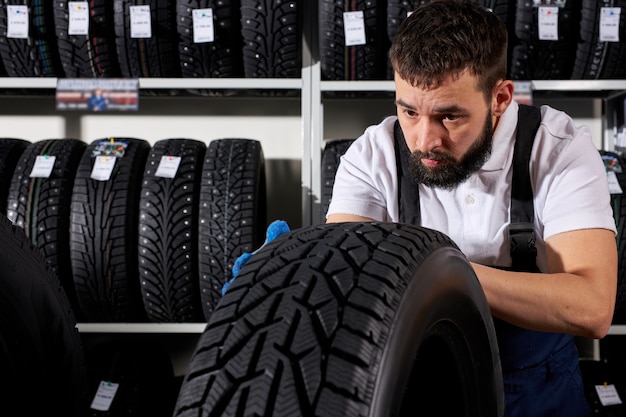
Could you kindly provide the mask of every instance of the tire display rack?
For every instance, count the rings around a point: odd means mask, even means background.
[[[315,62],[309,54],[300,79],[212,79],[208,78],[194,79],[139,78],[140,95],[143,91],[158,92],[194,90],[199,91],[235,91],[239,94],[278,93],[294,93],[300,95],[302,126],[302,169],[301,173],[302,195],[302,226],[320,222],[322,209],[320,202],[322,193],[322,150],[324,146],[324,106],[336,98],[348,99],[356,105],[377,97],[392,97],[394,89],[393,81],[322,81],[320,62]],[[587,99],[601,99],[603,107],[602,128],[602,147],[609,150],[614,148],[614,122],[610,116],[618,106],[617,100],[626,92],[626,80],[534,80],[529,83],[533,94],[555,97],[568,97],[573,95]],[[58,79],[51,77],[6,78],[0,78],[0,90],[24,97],[32,96],[32,100],[53,95]],[[112,329],[108,324],[92,324],[78,325],[82,332],[174,332],[193,333],[201,331],[202,325],[162,326],[158,324],[115,324]],[[610,334],[626,334],[626,326],[613,326]],[[268,102],[274,98],[265,97]],[[309,50],[306,44],[304,49]]]
[[[322,172],[322,159],[325,142],[325,111],[327,105],[337,99],[349,100],[355,107],[380,97],[393,99],[394,83],[388,80],[372,81],[328,81],[323,79],[321,64],[317,59],[315,42],[310,43],[314,36],[314,22],[304,22],[304,34],[302,42],[302,65],[301,77],[293,79],[207,78],[139,78],[139,95],[158,95],[166,107],[168,101],[175,107],[176,97],[166,97],[173,92],[193,91],[219,95],[224,92],[235,92],[240,96],[261,96],[268,104],[286,94],[299,96],[302,125],[301,206],[302,226],[314,225],[322,221],[324,182]],[[617,109],[619,100],[626,92],[626,80],[535,80],[529,81],[533,96],[572,97],[602,101],[602,148],[614,149],[614,122],[611,116]],[[183,341],[178,348],[184,350],[189,347],[187,342],[194,344],[205,330],[206,323],[87,323],[79,322],[76,328],[86,338],[96,338],[118,335],[160,335],[166,338],[171,335]],[[39,78],[0,78],[0,90],[8,94],[0,100],[8,100],[17,95],[34,100],[53,96],[58,79],[51,77]],[[626,325],[613,325],[608,335],[626,336]],[[594,357],[599,358],[600,341],[594,341]],[[69,123],[80,123],[68,114]],[[173,352],[182,357],[188,352]],[[73,131],[80,131],[80,126],[74,126]]]

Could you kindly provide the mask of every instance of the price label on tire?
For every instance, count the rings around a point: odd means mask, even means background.
[[[196,9],[192,11],[193,27],[193,33],[194,43],[204,43],[213,42],[214,40],[213,12],[211,8],[205,9]]]
[[[600,20],[599,39],[604,42],[620,42],[619,36],[620,22],[621,8],[617,7],[602,7],[601,10]]]
[[[558,19],[559,7],[538,7],[539,40],[551,40],[555,41],[558,40]]]
[[[155,176],[159,177],[168,178],[175,178],[177,172],[181,161],[181,157],[168,155],[162,155],[159,165],[156,172],[155,171]]]
[[[130,14],[131,38],[152,38],[151,25],[151,21],[150,6],[130,6]]]
[[[115,397],[119,384],[109,382],[101,381],[97,391],[93,399],[90,407],[95,410],[102,411],[108,411],[110,408],[112,402]]]
[[[366,37],[363,11],[355,11],[353,12],[344,12],[343,16],[344,24],[345,46],[366,45]]]
[[[38,155],[35,160],[30,175],[31,178],[49,178],[52,172],[56,158],[55,156]]]
[[[69,16],[68,31],[69,35],[89,35],[89,7],[87,2],[72,1],[68,3]]]
[[[100,181],[108,181],[110,178],[117,159],[116,157],[104,156],[97,156],[90,177],[95,180]]]
[[[29,19],[28,8],[27,6],[7,5],[7,29],[6,38],[14,38],[27,39],[29,31]]]

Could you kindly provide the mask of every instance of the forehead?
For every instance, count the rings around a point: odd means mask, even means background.
[[[432,106],[436,107],[443,106],[448,107],[453,106],[466,108],[470,109],[478,104],[479,101],[486,105],[483,93],[479,88],[477,77],[466,71],[457,76],[447,76],[440,84],[428,87],[412,85],[407,81],[395,75],[396,96],[396,100],[412,107]]]

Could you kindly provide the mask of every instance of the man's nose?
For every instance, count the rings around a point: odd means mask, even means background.
[[[424,118],[410,128],[410,132],[407,136],[407,145],[412,152],[419,151],[425,153],[429,152],[437,148],[442,146],[445,130],[441,124]]]

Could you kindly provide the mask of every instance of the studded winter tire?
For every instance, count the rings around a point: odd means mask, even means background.
[[[1,0],[0,5],[0,54],[8,77],[62,77],[63,73],[58,53],[52,4],[50,0]],[[24,37],[18,36],[8,36],[9,24],[9,6],[18,6],[27,8],[28,33],[23,33]]]
[[[241,0],[241,23],[243,42],[243,55],[244,75],[248,78],[300,78],[302,63],[300,42],[301,26],[301,7],[303,2],[295,0],[278,1],[274,0]]]
[[[321,199],[321,215],[320,222],[325,224],[326,218],[326,214],[328,210],[332,195],[336,172],[339,165],[341,156],[346,152],[348,148],[354,141],[354,139],[340,139],[327,142],[322,152],[322,157],[321,184],[322,188]]]
[[[199,221],[199,265],[201,300],[205,319],[209,319],[216,305],[221,298],[221,290],[224,284],[232,278],[232,267],[236,259],[244,252],[251,252],[264,242],[267,223],[267,215],[265,163],[260,142],[252,139],[221,139],[210,142],[204,159],[200,196]]]
[[[387,78],[387,51],[389,47],[389,43],[386,26],[386,5],[384,1],[368,0],[358,0],[351,2],[339,2],[335,0],[319,0],[319,44],[321,69],[323,78],[329,80],[375,80]],[[365,36],[365,44],[353,45],[347,45],[344,30],[344,12],[358,12],[362,11]]]
[[[626,75],[626,67],[622,64],[626,58],[626,43],[623,39],[626,35],[626,15],[619,13],[617,38],[612,41],[600,40],[600,26],[602,9],[612,7],[623,9],[626,5],[626,0],[582,0],[582,8],[580,28],[580,40],[576,52],[576,57],[572,75],[572,79],[623,79]]]
[[[80,309],[76,297],[70,263],[70,248],[69,241],[71,196],[77,167],[87,144],[77,139],[48,139],[31,143],[23,153],[14,171],[7,201],[7,216],[12,223],[23,229],[26,235],[40,251],[65,290],[77,318],[81,319]],[[54,161],[49,174],[38,168],[40,160]]]
[[[85,6],[81,3],[71,2],[64,0],[54,0],[54,18],[59,57],[66,78],[103,78],[120,77],[120,72],[116,53],[113,8],[111,0],[93,0],[88,3],[88,34],[70,34],[70,8],[80,8]]]
[[[402,224],[346,223],[311,226],[282,235],[264,247],[250,259],[218,305],[196,347],[180,391],[174,415],[178,417],[259,415],[268,416],[407,416],[411,415],[474,416],[503,416],[504,400],[501,371],[494,326],[484,294],[468,261],[445,235],[432,230]]]
[[[126,78],[149,77],[159,77],[172,78],[180,76],[180,64],[178,58],[175,2],[167,0],[154,0],[142,1],[140,5],[131,0],[113,0],[116,50],[122,77]],[[143,27],[148,26],[131,26],[131,19],[132,7],[149,7],[150,37],[147,30],[137,30],[142,33],[133,34],[133,27]],[[143,23],[143,18],[138,20]]]
[[[17,164],[20,159],[22,154],[31,142],[23,139],[15,138],[0,138],[0,215],[6,215],[6,208],[8,195],[11,184],[13,173]]]
[[[209,77],[213,78],[236,77],[243,77],[240,0],[177,0],[176,21],[179,39],[178,46],[182,77],[188,78]],[[213,40],[209,42],[194,42],[194,10],[211,9],[213,21]],[[204,17],[195,17],[196,20]]]
[[[197,248],[198,238],[198,213],[200,180],[206,145],[201,141],[179,138],[162,140],[155,143],[146,162],[141,191],[139,215],[139,272],[143,302],[149,320],[156,322],[202,322],[204,319],[199,299],[198,254]]]
[[[511,78],[518,80],[537,80],[570,79],[573,69],[579,37],[581,6],[581,0],[570,0],[562,2],[563,6],[558,8],[557,40],[544,40],[540,39],[539,13],[541,12],[533,0],[517,0],[517,5],[515,13],[515,36],[518,42],[512,48],[511,66],[510,70]]]

